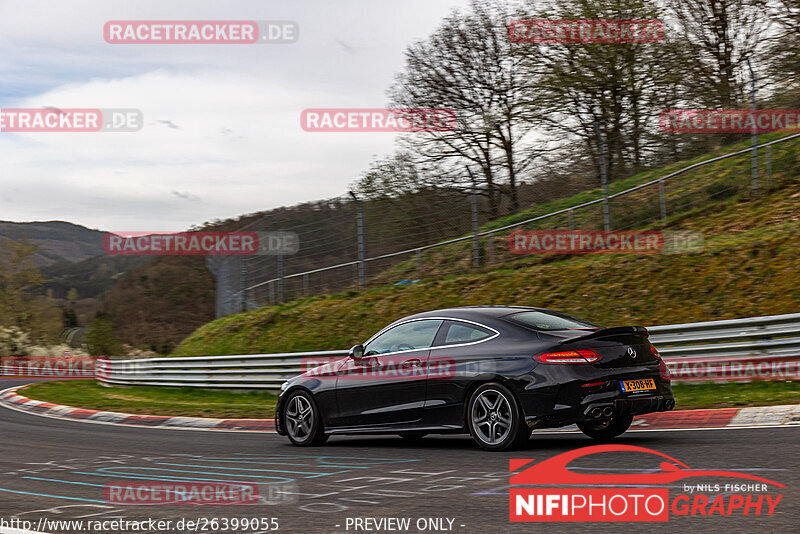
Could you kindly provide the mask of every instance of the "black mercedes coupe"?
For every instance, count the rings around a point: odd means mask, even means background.
[[[670,410],[674,408],[669,372],[644,327],[630,326],[607,328],[555,311],[531,307],[505,306],[480,306],[445,309],[416,314],[394,322],[345,355],[330,359],[310,358],[305,362],[305,372],[284,383],[276,408],[276,430],[299,446],[321,445],[334,434],[397,434],[410,440],[434,433],[469,433],[480,447],[494,452],[518,447],[527,442],[533,430],[576,424],[586,435],[599,440],[609,440],[627,431],[634,415]]]

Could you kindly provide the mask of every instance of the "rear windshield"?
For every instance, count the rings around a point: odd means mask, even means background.
[[[539,330],[549,331],[558,330],[585,329],[595,329],[600,328],[598,325],[561,313],[549,311],[537,311],[520,312],[507,316],[505,318],[522,325]]]

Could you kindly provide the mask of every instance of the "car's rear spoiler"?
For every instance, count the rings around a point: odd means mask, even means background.
[[[582,336],[565,339],[560,343],[572,343],[576,341],[609,337],[620,335],[626,335],[639,334],[648,337],[649,333],[645,327],[639,326],[622,326],[618,327],[615,327],[599,329]]]

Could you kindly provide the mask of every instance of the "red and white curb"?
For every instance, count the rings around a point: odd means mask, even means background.
[[[49,417],[87,422],[172,429],[263,432],[274,432],[274,421],[270,419],[221,419],[140,415],[84,409],[33,400],[15,393],[22,385],[0,392],[0,404],[18,410]],[[653,413],[635,417],[631,427],[631,431],[652,430],[677,430],[770,427],[789,425],[800,426],[800,404],[757,407],[690,410],[681,410]],[[579,432],[575,424],[557,429],[544,429],[538,433],[561,432]]]
[[[34,414],[61,419],[89,422],[133,426],[141,426],[158,428],[190,430],[241,431],[258,432],[274,432],[274,421],[270,419],[222,419],[141,415],[84,409],[61,405],[30,399],[16,393],[22,386],[17,386],[0,392],[0,404],[10,408]]]

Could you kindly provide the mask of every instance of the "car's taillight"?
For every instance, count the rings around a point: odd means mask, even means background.
[[[659,361],[659,374],[662,379],[668,381],[671,379],[671,375],[667,365],[662,358],[660,354],[654,345],[650,344],[649,346],[651,354]]]
[[[659,359],[659,374],[662,379],[667,381],[671,381],[671,374],[667,365],[663,359]]]
[[[590,349],[580,349],[567,351],[544,353],[533,356],[533,359],[541,363],[556,364],[581,364],[598,362],[602,359],[601,355],[595,351]]]
[[[595,382],[583,384],[582,383],[581,387],[594,387],[606,385],[607,382],[605,381],[598,381],[600,382]]]

